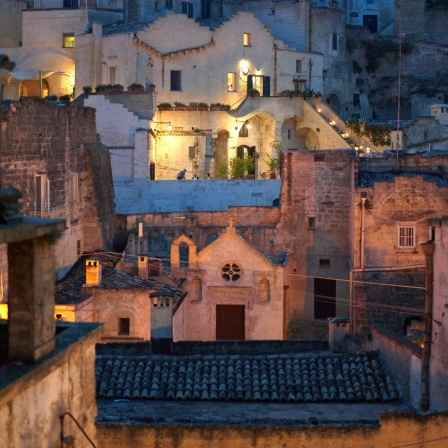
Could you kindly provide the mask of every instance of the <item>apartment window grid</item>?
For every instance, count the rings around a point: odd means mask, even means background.
[[[413,248],[411,247],[415,247],[415,227],[411,226],[399,226],[398,231],[398,246],[402,248],[408,247]]]
[[[74,33],[64,33],[63,36],[63,48],[74,48],[75,46],[75,37]]]

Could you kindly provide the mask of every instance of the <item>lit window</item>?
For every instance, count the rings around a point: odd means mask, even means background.
[[[75,46],[75,37],[74,33],[65,33],[67,34],[63,34],[63,47],[66,48],[74,48]]]
[[[401,247],[415,247],[415,228],[411,226],[400,226],[398,229],[398,246]]]
[[[244,33],[243,36],[243,43],[245,47],[250,47],[251,45],[251,34],[249,33]]]
[[[110,67],[109,70],[109,83],[113,85],[117,84],[117,67]]]
[[[130,319],[128,318],[118,318],[118,334],[121,335],[129,335],[130,333]]]
[[[233,263],[227,263],[222,267],[221,272],[221,276],[224,281],[229,282],[237,282],[241,277],[241,270],[239,266]]]
[[[296,60],[296,73],[302,73],[302,60]]]
[[[230,92],[236,91],[236,73],[232,72],[228,72],[228,78],[227,82],[228,82],[227,90]]]
[[[181,91],[181,71],[176,70],[172,70],[170,74],[170,90],[173,91]]]

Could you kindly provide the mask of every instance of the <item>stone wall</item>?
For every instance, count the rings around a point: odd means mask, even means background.
[[[289,285],[288,296],[290,302],[286,306],[290,313],[295,312],[295,319],[301,322],[299,326],[306,333],[307,322],[314,320],[315,311],[314,288],[314,278],[329,279],[336,279],[335,291],[337,316],[348,316],[348,278],[352,248],[353,231],[351,226],[353,210],[353,182],[356,156],[353,150],[328,150],[326,151],[291,151],[284,153],[282,179],[281,204],[281,215],[275,242],[275,247],[279,250],[285,250],[291,252],[285,283]]]
[[[239,234],[247,241],[269,252],[275,251],[274,246],[276,227],[280,214],[280,209],[276,207],[230,207],[228,212],[188,212],[183,214],[175,213],[161,213],[121,216],[119,218],[119,241],[127,241],[126,253],[137,253],[138,222],[143,222],[143,237],[141,241],[141,247],[144,252],[150,255],[168,259],[170,255],[170,249],[172,241],[179,236],[185,234],[194,241],[199,251],[223,234],[231,219]]]
[[[423,444],[431,439],[431,448],[444,448],[446,444],[446,427],[448,420],[447,414],[430,414],[422,415],[395,413],[393,414],[382,414],[379,420],[379,425],[371,426],[319,426],[311,427],[305,423],[302,427],[292,426],[223,426],[196,426],[108,424],[97,423],[98,445],[113,448],[135,445],[142,446],[156,446],[163,443],[166,448],[208,448],[213,440],[213,447],[229,447],[238,448],[276,446],[301,446],[309,448],[320,448],[324,447],[345,448],[349,440],[351,446],[370,448],[381,446],[387,446],[405,444]]]
[[[59,273],[62,276],[75,261],[84,248],[91,249],[110,248],[115,233],[113,188],[108,151],[99,147],[87,147],[98,142],[95,124],[95,110],[73,104],[69,107],[58,107],[44,100],[29,98],[14,104],[7,112],[7,121],[2,134],[2,155],[0,163],[0,174],[3,186],[14,186],[21,189],[23,196],[21,213],[28,216],[39,216],[51,218],[65,218],[67,228],[56,244],[56,262]],[[41,208],[37,207],[37,176],[41,179]]]
[[[0,430],[2,434],[2,446],[8,447],[31,446],[37,447],[61,445],[60,435],[61,431],[60,418],[64,412],[70,412],[77,420],[92,440],[96,442],[96,431],[95,422],[97,411],[95,396],[95,344],[101,332],[98,324],[76,324],[72,326],[65,325],[63,333],[56,337],[58,350],[45,358],[45,362],[32,365],[8,366],[8,375],[2,375],[0,385]],[[70,417],[65,417],[64,422],[64,436],[75,436],[75,447],[86,448],[91,446]]]

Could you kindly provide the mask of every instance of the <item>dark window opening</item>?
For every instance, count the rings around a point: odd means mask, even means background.
[[[118,334],[121,335],[129,335],[130,333],[130,319],[128,318],[119,318],[118,321]]]
[[[170,90],[173,91],[181,91],[181,71],[176,70],[172,70],[170,73]]]

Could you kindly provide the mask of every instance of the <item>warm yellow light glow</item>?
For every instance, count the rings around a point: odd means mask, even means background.
[[[317,110],[320,114],[321,110],[319,107]]]
[[[246,122],[246,126],[249,130],[251,128],[251,124],[248,122]]]
[[[171,131],[173,128],[174,127],[170,124],[169,123],[167,127],[168,131]]]

